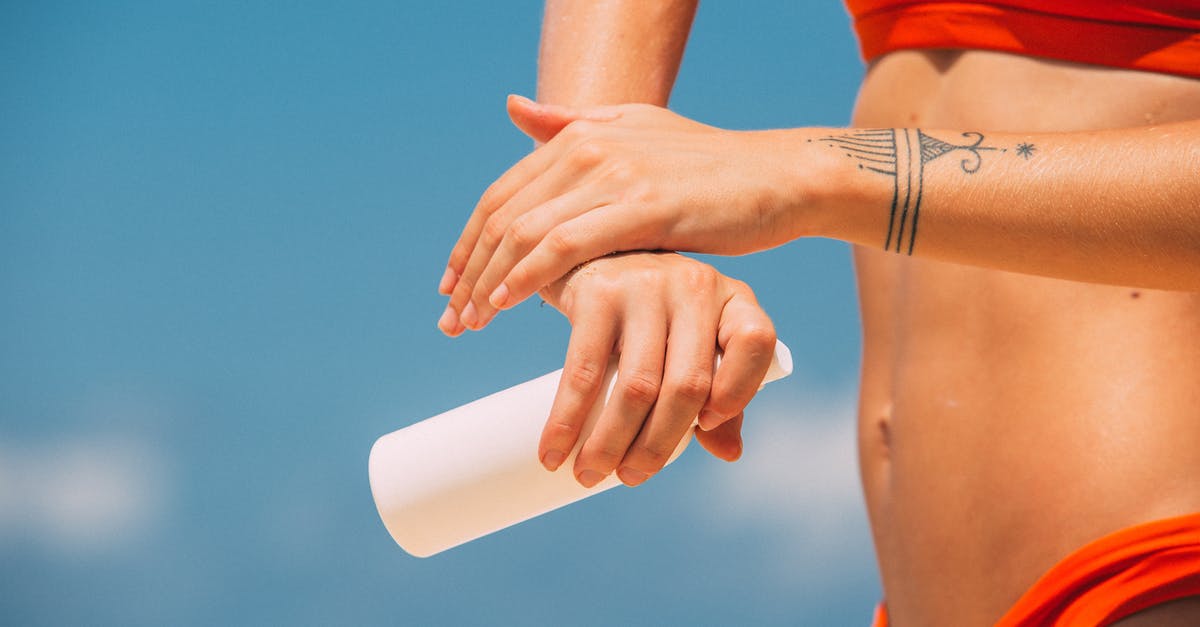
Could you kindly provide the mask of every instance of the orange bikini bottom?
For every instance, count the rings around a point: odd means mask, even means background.
[[[1129,527],[1094,541],[1071,554],[1052,568],[1036,582],[998,622],[996,627],[1049,627],[1104,626],[1153,606],[1189,596],[1200,595],[1200,513]],[[880,604],[875,613],[873,627],[887,627],[888,621],[885,606]]]

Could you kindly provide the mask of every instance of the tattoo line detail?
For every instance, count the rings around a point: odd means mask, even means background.
[[[982,146],[984,135],[977,132],[962,132],[965,143],[956,144],[937,139],[918,129],[901,128],[897,129],[871,129],[857,130],[843,134],[823,137],[818,140],[858,161],[858,168],[872,171],[892,177],[894,188],[886,240],[885,249],[912,255],[923,194],[924,164],[957,150],[966,152],[959,164],[964,173],[971,174],[979,170],[982,164],[981,151],[998,150],[994,147]],[[907,251],[903,246],[907,229]],[[899,221],[897,225],[897,210],[899,210]]]

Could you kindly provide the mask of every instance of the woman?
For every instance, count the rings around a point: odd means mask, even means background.
[[[897,625],[1200,624],[1200,79],[1200,5],[1186,2],[932,2],[861,0],[849,3],[869,66],[850,128],[730,132],[681,118],[665,110],[696,2],[548,2],[543,30],[537,103],[510,98],[513,122],[543,144],[485,192],[453,252],[440,290],[452,298],[439,326],[450,335],[481,328],[498,312],[539,291],[573,321],[563,382],[539,449],[544,465],[554,471],[577,438],[583,408],[598,392],[598,374],[612,349],[621,352],[618,388],[572,469],[585,486],[614,471],[631,486],[654,474],[699,412],[702,443],[719,457],[737,459],[741,413],[766,367],[774,332],[748,288],[695,261],[665,251],[742,254],[816,234],[853,243],[865,337],[859,427],[861,470],[886,600],[876,620]],[[715,374],[710,364],[717,346],[727,355]]]

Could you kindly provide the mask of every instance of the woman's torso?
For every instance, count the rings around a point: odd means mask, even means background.
[[[861,247],[855,249],[864,332],[864,359],[860,422],[861,468],[889,610],[895,624],[992,624],[1047,568],[1092,539],[1139,522],[1200,510],[1200,294],[1076,283],[923,260]],[[863,83],[853,122],[855,127],[920,127],[983,131],[1061,131],[1138,126],[1200,118],[1200,80],[1093,67],[983,51],[900,51],[876,60]]]

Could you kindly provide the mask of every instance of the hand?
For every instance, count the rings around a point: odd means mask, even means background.
[[[790,205],[805,195],[784,185],[794,178],[781,154],[780,132],[734,132],[703,125],[656,106],[635,104],[577,110],[535,103],[513,96],[507,106],[515,124],[536,140],[547,142],[500,177],[483,195],[453,250],[439,291],[453,295],[439,325],[449,335],[484,327],[499,309],[511,307],[583,262],[616,250],[684,250],[721,254],[742,254],[781,245],[798,235]]]
[[[589,412],[599,395],[610,356],[619,352],[618,374],[614,389],[576,459],[572,473],[583,486],[591,487],[615,470],[622,482],[633,487],[661,469],[699,414],[701,429],[696,431],[697,440],[712,454],[729,462],[738,459],[742,448],[740,432],[744,408],[757,391],[771,361],[775,345],[774,327],[746,284],[719,274],[713,267],[675,253],[639,253],[608,256],[590,262],[540,292],[546,300],[571,320],[572,332],[559,386],[539,447],[539,457],[546,468],[555,471],[574,447]],[[724,350],[720,366],[713,372],[715,350]]]

